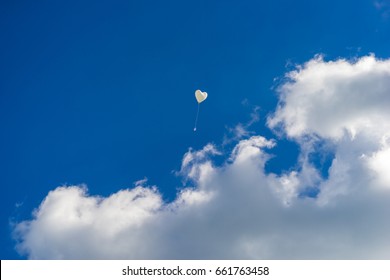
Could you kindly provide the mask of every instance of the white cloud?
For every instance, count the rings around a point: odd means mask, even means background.
[[[329,172],[329,179],[321,184],[321,193],[318,200],[324,203],[328,201],[335,195],[346,194],[364,184],[361,188],[365,190],[369,186],[375,185],[379,182],[388,187],[390,182],[388,176],[390,169],[388,154],[388,145],[386,140],[390,131],[390,60],[380,60],[371,55],[350,61],[343,59],[325,62],[322,57],[318,56],[286,75],[288,80],[279,88],[280,101],[276,112],[268,118],[268,123],[271,128],[280,129],[289,137],[300,143],[306,154],[315,153],[316,149],[315,143],[317,139],[326,140],[334,146],[334,160]],[[376,184],[372,183],[368,178],[375,178]],[[375,174],[369,173],[371,169]]]
[[[344,59],[340,59],[335,61],[325,62],[321,56],[316,57],[294,71],[290,72],[286,75],[288,79],[279,89],[280,95],[280,103],[274,115],[268,119],[268,123],[271,128],[281,126],[288,136],[297,138],[307,134],[316,134],[324,138],[340,139],[347,132],[352,136],[367,130],[373,131],[380,135],[384,130],[389,130],[390,104],[390,60],[378,60],[372,55],[358,59],[354,62],[350,62]]]
[[[190,186],[180,191],[173,203],[164,202],[156,187],[146,185],[146,180],[139,181],[133,189],[120,191],[106,198],[90,196],[84,186],[61,187],[50,192],[30,220],[19,223],[15,229],[19,251],[30,258],[49,259],[111,258],[118,259],[233,259],[237,258],[298,259],[346,259],[390,258],[390,177],[389,117],[390,93],[390,61],[368,56],[353,61],[341,60],[326,62],[319,56],[286,75],[290,78],[279,88],[280,102],[276,112],[267,121],[273,129],[278,128],[301,147],[301,153],[296,167],[282,174],[267,173],[264,168],[271,156],[268,152],[278,143],[258,135],[240,140],[233,149],[224,164],[216,166],[212,158],[222,153],[211,143],[198,151],[190,150],[184,155],[180,174]],[[324,147],[331,147],[333,159],[326,177],[311,163],[311,155],[324,152],[317,147],[319,141],[327,143]],[[308,186],[319,189],[318,197],[308,197],[301,194]],[[285,155],[275,155],[281,159]]]
[[[91,258],[95,255],[99,256],[115,257],[118,253],[120,256],[123,244],[116,243],[117,238],[124,240],[123,235],[130,231],[136,236],[149,220],[154,219],[154,213],[158,212],[162,205],[161,197],[154,188],[137,187],[131,190],[122,190],[106,198],[89,196],[85,187],[72,186],[68,187],[60,187],[50,192],[34,214],[34,220],[20,223],[16,229],[19,235],[23,236],[24,242],[19,245],[19,249],[27,253],[30,258],[56,259],[69,258]],[[136,245],[137,240],[130,238],[126,247],[130,248]]]
[[[204,185],[205,182],[201,181],[202,178],[206,178],[205,174],[213,172],[213,167],[211,162],[210,157],[217,155],[221,155],[221,152],[217,150],[215,146],[211,144],[208,144],[198,151],[193,151],[193,149],[189,149],[189,150],[183,157],[181,169],[176,175],[181,175],[185,179],[197,180],[200,185]]]
[[[366,158],[368,166],[375,172],[376,172],[375,177],[380,186],[390,188],[390,149],[389,136],[385,135],[382,140],[382,144],[380,149],[372,154],[371,156],[367,157],[364,155],[361,157]]]

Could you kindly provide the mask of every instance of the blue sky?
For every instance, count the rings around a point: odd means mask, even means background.
[[[276,1],[0,1],[0,115],[1,135],[0,139],[1,233],[1,259],[27,258],[15,250],[16,241],[12,237],[15,224],[32,218],[33,209],[37,208],[49,192],[62,185],[88,185],[88,195],[106,197],[123,189],[132,188],[136,181],[147,178],[149,187],[155,184],[166,202],[175,200],[177,191],[185,187],[187,181],[178,173],[183,167],[182,157],[189,151],[200,151],[211,142],[220,152],[215,156],[214,165],[224,164],[238,141],[230,131],[238,124],[250,124],[254,111],[259,119],[246,129],[270,139],[279,139],[265,170],[280,175],[299,166],[299,142],[277,134],[267,124],[267,117],[274,113],[279,100],[277,89],[285,74],[319,54],[323,54],[325,60],[352,59],[374,53],[377,58],[386,59],[390,57],[390,3],[384,0],[334,1]],[[197,107],[193,92],[198,88],[208,92],[209,97],[201,106],[197,133],[192,132]],[[328,151],[311,162],[323,175],[327,173],[331,160]],[[227,145],[223,145],[223,139],[233,138]]]

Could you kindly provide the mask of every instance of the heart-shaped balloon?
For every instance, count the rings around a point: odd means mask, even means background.
[[[198,103],[200,103],[204,101],[207,97],[207,92],[202,92],[202,91],[198,89],[198,90],[195,91],[195,96]]]

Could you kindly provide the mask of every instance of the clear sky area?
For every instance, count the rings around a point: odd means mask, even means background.
[[[390,0],[355,0],[177,1],[17,1],[1,0],[0,5],[0,253],[0,259],[353,259],[390,259],[390,2]],[[196,133],[194,127],[198,104],[193,93],[198,89],[207,92],[209,97],[201,103]]]

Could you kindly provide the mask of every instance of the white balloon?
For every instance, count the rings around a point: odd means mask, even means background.
[[[202,91],[198,89],[198,90],[195,91],[195,96],[198,103],[200,103],[204,101],[207,97],[208,96],[207,92],[202,92]]]

